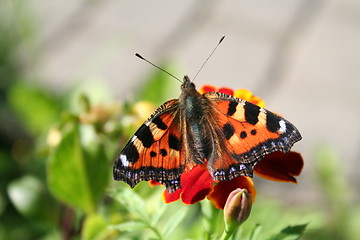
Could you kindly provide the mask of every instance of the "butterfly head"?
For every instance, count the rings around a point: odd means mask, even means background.
[[[186,74],[183,79],[183,82],[181,86],[181,89],[183,92],[189,89],[195,89],[195,85]]]

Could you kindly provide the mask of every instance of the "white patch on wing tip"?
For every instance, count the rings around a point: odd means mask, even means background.
[[[131,142],[132,142],[138,137],[135,135],[133,135],[130,141]]]
[[[120,154],[120,160],[122,164],[124,167],[128,167],[129,165],[129,161],[127,159],[126,155]]]
[[[279,129],[281,133],[287,132],[286,131],[286,123],[283,119],[279,121],[280,129]]]

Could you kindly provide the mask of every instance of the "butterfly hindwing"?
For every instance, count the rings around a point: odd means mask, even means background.
[[[170,100],[157,109],[147,121],[140,127],[129,141],[116,159],[114,167],[114,179],[124,181],[133,187],[140,181],[154,180],[163,184],[170,190],[174,190],[180,186],[180,176],[184,168],[184,159],[181,155],[183,144],[179,129],[178,100]]]
[[[240,175],[252,176],[253,169],[256,163],[267,155],[277,151],[288,152],[294,143],[301,139],[300,133],[291,123],[279,116],[265,109],[244,100],[240,99],[218,92],[204,93],[204,95],[212,104],[212,118],[216,123],[215,132],[221,147],[217,158],[211,161],[209,168],[215,180],[229,180]]]

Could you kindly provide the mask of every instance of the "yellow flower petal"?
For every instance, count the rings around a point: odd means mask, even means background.
[[[251,91],[250,91],[246,89],[239,89],[235,91],[234,94],[235,97],[242,99],[246,101],[250,101],[251,97],[253,96]]]

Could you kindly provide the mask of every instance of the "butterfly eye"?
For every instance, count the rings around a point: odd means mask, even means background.
[[[181,86],[181,90],[188,89],[196,89],[195,84],[189,80],[191,79],[188,78],[188,76],[184,76],[184,81],[182,85]]]

